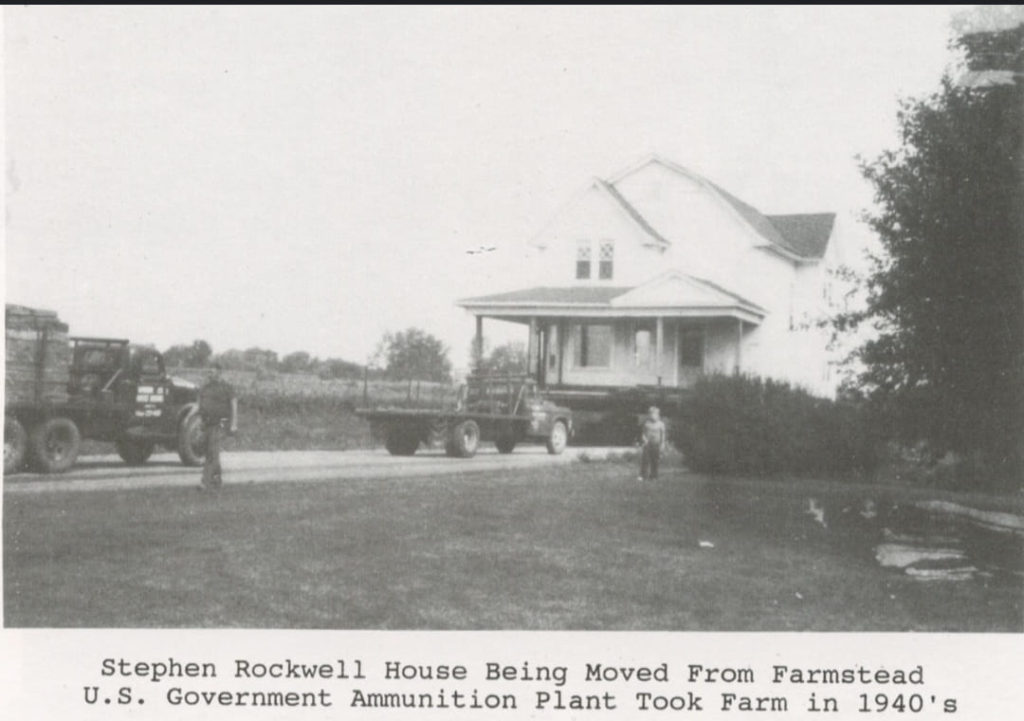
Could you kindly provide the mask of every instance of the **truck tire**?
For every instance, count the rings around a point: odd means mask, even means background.
[[[16,418],[7,416],[5,420],[4,435],[4,466],[3,471],[5,475],[17,472],[24,464],[28,448],[28,436],[23,425]]]
[[[563,421],[559,420],[554,423],[546,444],[546,447],[549,454],[558,455],[563,452],[568,443],[568,431],[566,425]]]
[[[80,450],[81,440],[80,432],[73,421],[64,417],[55,417],[43,421],[33,428],[29,438],[29,446],[33,465],[40,471],[47,473],[61,473],[72,467]]]
[[[191,413],[180,423],[178,437],[178,455],[183,465],[195,467],[203,464],[205,453],[205,449],[203,445],[203,431],[202,420],[198,413]]]
[[[410,456],[414,455],[419,446],[419,438],[415,428],[411,428],[406,426],[393,426],[388,429],[385,441],[385,447],[391,455],[400,456]]]
[[[454,427],[451,441],[456,456],[462,458],[472,458],[476,453],[479,445],[480,437],[480,430],[478,424],[472,420],[465,420]]]
[[[500,454],[508,454],[512,453],[516,445],[516,438],[514,434],[504,434],[497,437],[495,441],[496,448]]]
[[[155,445],[153,441],[138,439],[122,438],[115,443],[118,454],[127,465],[132,466],[140,466],[146,463],[154,451]]]

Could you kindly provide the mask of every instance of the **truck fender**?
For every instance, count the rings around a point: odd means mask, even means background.
[[[198,402],[191,402],[183,405],[178,411],[176,420],[179,425],[189,416],[194,413],[198,412]]]

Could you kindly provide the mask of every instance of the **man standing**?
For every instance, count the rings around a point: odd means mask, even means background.
[[[237,401],[233,388],[221,376],[221,366],[215,362],[212,366],[212,373],[199,392],[199,412],[202,420],[204,437],[204,463],[201,488],[208,489],[220,488],[222,482],[220,456],[220,448],[225,425],[232,436],[237,432]]]
[[[641,427],[641,469],[638,481],[657,481],[660,456],[666,441],[666,428],[664,423],[660,418],[660,410],[655,406],[651,406],[648,411],[648,415],[643,421]]]

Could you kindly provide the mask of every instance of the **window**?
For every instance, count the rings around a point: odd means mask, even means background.
[[[613,275],[614,249],[614,241],[610,240],[604,240],[600,242],[599,251],[599,271],[598,275],[599,279],[604,280],[612,279]]]
[[[634,362],[634,366],[638,368],[649,368],[653,357],[652,348],[653,331],[649,324],[638,325],[634,333],[634,344],[633,348]]]
[[[576,266],[576,279],[589,279],[591,276],[591,260],[592,252],[590,240],[581,240],[577,243]]]
[[[703,331],[697,329],[681,330],[679,345],[679,350],[680,366],[684,367],[699,368],[703,368],[704,354],[704,344]]]
[[[597,277],[603,281],[610,281],[615,259],[615,241],[602,241],[598,253]]]
[[[582,368],[592,367],[605,368],[610,367],[611,361],[612,337],[612,329],[610,325],[600,324],[582,324],[573,326],[573,332],[574,366]]]

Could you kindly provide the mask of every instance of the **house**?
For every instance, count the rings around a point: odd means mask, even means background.
[[[528,327],[529,369],[542,385],[554,390],[591,390],[654,387],[684,389],[707,373],[744,373],[784,380],[822,396],[833,395],[836,384],[828,348],[828,333],[816,323],[829,307],[833,271],[840,263],[834,213],[765,215],[704,177],[656,155],[645,159],[608,179],[595,179],[530,242],[529,260],[516,270],[520,280],[511,291],[460,300],[457,304],[475,316],[479,343],[484,319],[520,323]]]

